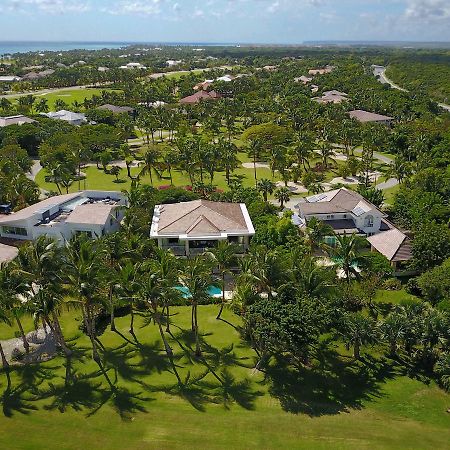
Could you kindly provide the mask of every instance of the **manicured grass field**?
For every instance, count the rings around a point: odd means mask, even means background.
[[[117,319],[118,328],[123,337],[107,330],[99,337],[106,349],[104,356],[108,373],[118,389],[115,395],[111,394],[106,382],[90,358],[89,341],[78,329],[80,318],[77,312],[66,313],[62,320],[64,331],[75,351],[71,366],[74,381],[64,389],[66,362],[61,355],[48,363],[12,370],[12,390],[5,395],[6,377],[0,372],[1,415],[0,422],[0,449],[54,449],[77,450],[81,448],[117,450],[140,449],[247,449],[251,448],[340,449],[447,449],[450,441],[450,415],[444,411],[450,406],[450,397],[437,387],[406,376],[389,360],[381,360],[365,355],[364,363],[355,364],[349,357],[328,350],[319,368],[305,369],[297,372],[273,361],[265,375],[253,370],[256,355],[241,338],[237,330],[240,320],[227,310],[223,318],[228,322],[215,320],[217,306],[199,307],[199,323],[203,338],[204,359],[194,360],[192,348],[193,342],[190,330],[190,307],[173,308],[171,344],[184,387],[179,388],[166,358],[155,326],[138,317],[136,329],[137,342],[128,332],[129,316]],[[0,324],[0,336],[5,336],[5,326]],[[221,379],[221,383],[213,376],[212,371]]]
[[[87,177],[85,181],[81,181],[81,189],[118,190],[129,189],[131,185],[131,181],[127,176],[126,168],[123,168],[119,178],[124,182],[115,183],[115,176],[108,174],[92,166],[82,169]],[[247,169],[242,167],[236,170],[233,174],[245,176],[242,184],[247,187],[254,187],[254,174],[253,169]],[[179,171],[173,170],[173,182],[175,186],[183,187],[191,184],[189,178],[186,174]],[[52,191],[57,191],[55,184],[46,182],[45,179],[47,172],[43,170],[37,174],[36,181],[41,188]],[[220,189],[227,189],[226,177],[224,172],[216,173],[213,183]],[[155,173],[153,173],[153,182],[154,187],[170,185],[170,179],[166,171],[163,178],[159,179]],[[272,179],[272,175],[270,170],[266,168],[257,168],[257,174],[258,178],[265,178]],[[78,190],[78,182],[74,182],[69,191],[74,192]],[[136,176],[141,169],[134,167],[131,171],[132,175]],[[150,183],[150,177],[147,175],[141,179],[145,183]],[[209,183],[209,176],[205,173],[205,183]],[[279,177],[276,172],[274,181],[279,181]]]
[[[95,95],[100,95],[102,91],[107,91],[111,92],[111,89],[68,89],[66,90],[62,90],[45,94],[39,94],[35,95],[38,101],[42,98],[46,98],[48,101],[48,105],[50,110],[54,110],[54,105],[56,100],[60,99],[67,103],[70,107],[75,100],[81,103],[86,99],[91,99]],[[14,98],[11,99],[14,100]]]

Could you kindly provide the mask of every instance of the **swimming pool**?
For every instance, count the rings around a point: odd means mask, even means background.
[[[215,297],[222,296],[222,291],[219,287],[212,285],[208,287],[207,292],[210,297]],[[183,298],[187,299],[191,297],[191,294],[187,288],[183,286],[175,286],[175,290],[176,289],[182,293]]]

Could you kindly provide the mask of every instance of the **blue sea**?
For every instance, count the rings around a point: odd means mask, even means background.
[[[127,42],[67,42],[25,41],[0,41],[0,55],[19,53],[35,52],[54,51],[60,52],[78,49],[87,50],[117,49],[133,45],[154,46],[158,45],[177,46],[230,46],[237,44],[221,43],[149,43]]]
[[[100,50],[105,48],[112,49],[122,48],[132,43],[118,42],[67,42],[21,41],[0,41],[0,55],[19,53],[53,51],[66,51],[78,49],[91,50]]]

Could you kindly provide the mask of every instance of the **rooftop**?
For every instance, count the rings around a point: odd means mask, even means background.
[[[96,109],[105,110],[107,110],[117,114],[128,113],[130,113],[134,111],[134,109],[130,107],[124,106],[117,106],[109,104],[105,104],[105,105],[100,106]]]
[[[165,205],[156,205],[152,227],[152,236],[174,236],[185,235],[189,237],[202,236],[220,236],[227,233],[236,234],[254,234],[254,229],[246,208],[244,204],[215,202],[203,200],[197,200],[195,201]]]
[[[372,246],[380,253],[384,255],[388,260],[394,262],[407,261],[412,258],[411,242],[407,235],[395,228],[390,229],[390,230],[371,236],[367,239]]]
[[[5,223],[13,223],[23,220],[33,220],[34,226],[52,226],[58,223],[103,224],[107,222],[111,210],[122,202],[122,194],[114,192],[88,191],[62,195],[49,198],[12,214],[0,216],[0,224]]]
[[[0,117],[0,127],[4,127],[12,125],[21,125],[27,123],[32,123],[36,122],[35,120],[27,117],[23,115],[15,115],[17,116]]]
[[[388,116],[378,114],[362,110],[354,110],[349,112],[350,117],[355,119],[362,123],[373,122],[382,122],[389,121],[393,120],[393,118]]]
[[[309,215],[320,214],[351,213],[356,216],[359,216],[370,211],[379,211],[377,207],[365,199],[359,194],[346,188],[341,188],[339,189],[304,198],[306,199],[297,205],[299,209],[305,216]]]
[[[185,104],[195,104],[201,102],[199,101],[215,100],[220,99],[221,95],[215,91],[205,92],[207,91],[201,90],[190,96],[184,98],[180,100],[180,103]]]

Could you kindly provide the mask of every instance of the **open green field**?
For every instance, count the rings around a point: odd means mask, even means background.
[[[131,180],[127,176],[126,168],[123,168],[119,177],[122,182],[118,183],[115,182],[115,176],[105,173],[92,165],[83,169],[83,171],[86,175],[86,180],[81,181],[81,189],[115,190],[121,190],[130,188],[131,184]],[[247,169],[242,167],[236,170],[233,174],[245,176],[242,184],[247,187],[254,187],[254,173],[253,169]],[[191,184],[188,175],[176,170],[172,170],[173,182],[175,186],[183,187]],[[44,180],[47,174],[45,169],[39,172],[36,178],[37,184],[42,188],[47,190],[56,191],[56,187],[54,183],[49,183]],[[226,189],[227,187],[225,172],[216,173],[213,183],[220,189]],[[170,185],[170,179],[167,171],[162,179],[158,179],[156,173],[153,173],[153,183],[154,187]],[[272,175],[270,170],[266,168],[257,168],[257,174],[258,178],[265,178],[272,179]],[[134,166],[131,171],[132,175],[135,176],[142,170]],[[74,182],[69,191],[74,192],[78,190],[78,182]],[[150,183],[150,177],[147,175],[140,180],[146,183]],[[209,183],[209,176],[205,173],[205,182]],[[281,180],[276,172],[274,181]]]
[[[50,110],[54,110],[54,105],[56,100],[60,99],[67,103],[69,106],[75,101],[81,103],[86,99],[91,99],[95,95],[100,95],[104,91],[112,92],[114,90],[108,89],[69,89],[65,90],[60,90],[44,94],[36,94],[35,96],[38,100],[45,97],[48,101],[48,105]],[[13,96],[11,99],[12,100],[16,99]]]
[[[46,363],[12,370],[12,390],[5,394],[6,376],[0,372],[1,413],[0,424],[0,449],[58,449],[77,450],[81,448],[117,450],[140,449],[246,449],[250,448],[341,449],[447,449],[450,441],[450,415],[444,411],[450,406],[450,397],[433,384],[427,384],[407,376],[389,360],[376,359],[366,354],[362,363],[354,363],[348,356],[331,350],[324,354],[321,370],[317,367],[295,371],[273,361],[265,374],[253,370],[256,355],[241,338],[237,330],[240,318],[225,310],[224,321],[216,321],[217,306],[199,306],[199,323],[203,338],[204,359],[194,360],[190,327],[190,307],[173,308],[171,344],[184,387],[180,388],[170,370],[155,325],[145,325],[144,317],[138,317],[136,331],[137,341],[128,333],[129,317],[118,318],[117,323],[121,335],[106,331],[99,337],[106,349],[104,356],[108,373],[118,389],[114,395],[90,358],[89,341],[78,329],[80,318],[77,312],[65,313],[61,322],[75,354],[71,362],[72,384],[64,388],[66,359],[59,357]],[[0,336],[4,337],[11,330],[0,324]],[[221,384],[213,375],[212,371],[223,380]]]

